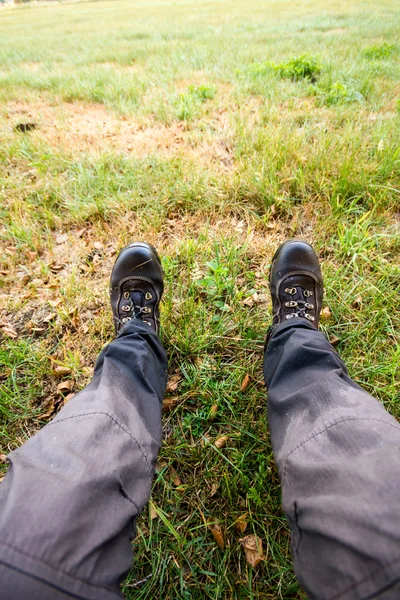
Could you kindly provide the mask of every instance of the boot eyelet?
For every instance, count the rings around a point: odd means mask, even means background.
[[[125,299],[129,299],[130,295],[131,294],[127,291],[125,291],[123,295],[123,296]]]
[[[313,296],[313,292],[308,290],[304,290],[304,295],[305,297],[309,297]]]
[[[124,324],[130,321],[131,319],[131,317],[125,317],[123,318],[122,318],[121,322]]]
[[[297,307],[298,305],[299,304],[295,301],[287,301],[289,302],[285,302],[285,306],[288,307]]]
[[[305,306],[306,308],[311,310],[314,309],[314,305],[310,303],[306,303]]]
[[[305,317],[309,320],[311,321],[315,321],[315,317],[307,313],[305,313]]]
[[[296,292],[296,288],[292,287],[294,288],[285,288],[285,292],[291,295],[294,295]]]
[[[152,300],[153,298],[152,294],[149,292],[148,291],[145,295],[145,299],[148,300]]]
[[[130,305],[123,305],[122,307],[121,305],[121,310],[125,312],[130,312],[131,310],[131,309]]]
[[[151,308],[147,307],[143,307],[142,310],[143,313],[150,314],[152,312]]]
[[[141,321],[146,324],[151,327],[152,327],[152,325],[149,321],[145,320]]]

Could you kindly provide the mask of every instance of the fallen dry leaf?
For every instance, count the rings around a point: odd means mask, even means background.
[[[220,485],[219,483],[213,483],[211,489],[210,493],[210,497],[213,497],[219,489]]]
[[[259,293],[257,297],[257,298],[256,302],[259,304],[266,303],[269,301],[270,297],[269,295],[263,293]]]
[[[254,300],[252,296],[251,296],[247,298],[241,303],[246,306],[252,307],[254,303]]]
[[[85,228],[81,229],[76,232],[77,237],[80,237],[78,238],[82,237],[86,230]]]
[[[57,316],[56,313],[49,313],[42,319],[42,323],[47,324],[54,320]]]
[[[247,527],[248,523],[248,514],[247,513],[243,515],[242,515],[236,520],[235,525],[236,530],[240,533],[243,534]]]
[[[332,317],[332,313],[329,307],[327,306],[323,308],[320,314],[320,318],[323,320],[327,320],[331,318]]]
[[[5,476],[5,475],[1,476],[0,477],[0,483],[4,480]]]
[[[44,411],[39,416],[39,418],[44,419],[48,418],[49,417],[54,413],[55,409],[55,403],[54,398],[49,398],[48,400],[43,403],[41,407]]]
[[[102,242],[101,241],[97,241],[95,242],[94,242],[93,246],[96,250],[100,251],[103,250],[104,246]]]
[[[175,486],[177,487],[181,485],[182,485],[182,481],[179,476],[176,470],[171,466],[169,471],[170,477],[170,478]]]
[[[55,239],[57,244],[61,245],[62,244],[68,241],[68,236],[65,232],[64,234],[61,234],[57,235]]]
[[[53,369],[53,374],[57,377],[63,377],[72,373],[72,369],[66,366],[56,365]]]
[[[182,376],[179,374],[175,374],[169,377],[166,389],[166,393],[169,393],[174,392],[177,390],[178,386],[182,379]]]
[[[5,464],[7,463],[7,456],[4,454],[0,454],[0,463]]]
[[[29,261],[30,262],[34,262],[36,260],[37,256],[37,252],[32,251],[28,251],[27,253],[27,257]]]
[[[218,438],[215,442],[215,446],[220,449],[224,447],[228,441],[230,437],[225,435]]]
[[[14,339],[18,337],[18,333],[12,328],[7,326],[3,327],[2,326],[1,330],[4,335],[9,338]]]
[[[340,342],[340,338],[333,334],[332,334],[329,339],[330,342],[333,347],[336,347]]]
[[[225,546],[225,543],[222,530],[219,524],[213,524],[208,526],[217,544],[220,549],[224,550]]]
[[[158,514],[153,503],[151,502],[149,502],[149,515],[151,520],[158,518]]]
[[[250,375],[246,374],[242,382],[241,386],[240,391],[243,392],[246,390],[249,385],[251,381]]]
[[[68,393],[70,394],[66,394],[68,395],[64,397],[64,404],[65,404],[71,400],[75,395],[74,393]]]
[[[73,389],[74,383],[74,381],[70,380],[66,381],[64,381],[57,385],[57,391],[62,394],[69,392]]]
[[[172,397],[170,398],[165,398],[163,401],[163,410],[167,411],[171,410],[178,404],[179,398],[177,397]]]
[[[64,264],[59,264],[55,262],[54,262],[49,265],[50,270],[54,273],[56,273],[62,270],[65,266]]]
[[[247,562],[253,567],[255,567],[263,560],[262,539],[252,533],[244,538],[240,539],[239,542],[242,546],[244,548]]]
[[[60,298],[59,298],[52,300],[48,300],[48,304],[53,308],[57,307],[62,301],[62,299]]]

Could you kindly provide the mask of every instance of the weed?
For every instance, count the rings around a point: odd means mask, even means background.
[[[193,96],[199,99],[200,101],[205,102],[208,100],[212,100],[215,97],[216,91],[215,87],[202,85],[200,86],[195,86],[191,85],[188,89],[189,93]]]
[[[390,58],[397,50],[396,46],[392,44],[384,43],[381,45],[374,45],[367,48],[363,51],[364,56],[369,59],[376,60],[381,60]]]
[[[216,92],[215,88],[208,86],[196,86],[192,85],[188,87],[187,91],[179,94],[173,103],[174,107],[174,113],[177,119],[183,121],[189,121],[199,115],[201,104],[206,102],[214,98]]]
[[[366,99],[360,92],[353,89],[349,86],[340,82],[334,82],[329,87],[325,88],[320,87],[316,89],[316,93],[327,106],[342,104],[346,104],[354,102],[362,102]]]
[[[316,81],[322,70],[322,66],[317,58],[306,54],[299,57],[290,59],[289,61],[277,64],[272,62],[267,62],[263,64],[256,64],[251,66],[251,72],[255,75],[262,75],[269,72],[273,72],[282,78],[287,78],[296,81],[304,79],[314,82]]]

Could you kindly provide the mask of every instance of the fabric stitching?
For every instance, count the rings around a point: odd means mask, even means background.
[[[286,477],[288,466],[288,461],[290,456],[308,442],[314,439],[334,426],[347,421],[369,421],[380,422],[396,429],[400,429],[399,425],[395,425],[388,423],[382,419],[367,418],[357,417],[347,417],[340,420],[334,422],[328,425],[322,430],[314,433],[300,443],[300,444],[290,451],[285,460],[282,478],[282,488],[283,488]]]
[[[134,506],[138,513],[140,512],[139,506],[137,504],[130,496],[126,491],[124,487],[120,483],[120,489],[122,496],[126,499]]]
[[[7,547],[12,549],[20,555],[25,556],[38,562],[55,571],[59,572],[64,575],[82,584],[87,585],[96,589],[103,590],[113,594],[117,599],[120,596],[116,596],[114,592],[107,587],[98,585],[84,580],[77,577],[67,572],[60,568],[55,567],[46,561],[23,550],[4,540],[5,539],[0,539],[0,543]]]
[[[330,600],[337,600],[345,594],[346,594],[350,591],[356,589],[360,585],[369,581],[378,574],[383,572],[387,567],[391,567],[397,563],[400,562],[400,558],[396,558],[396,559],[386,564],[382,569],[378,569],[368,576],[362,579],[335,595],[330,598]],[[393,584],[396,584],[396,580],[394,580]]]
[[[83,413],[55,420],[47,424],[47,426],[52,426],[70,419],[99,414],[100,415],[104,415],[108,417],[118,426],[137,444],[138,448],[142,455],[146,463],[149,468],[150,472],[152,472],[151,464],[147,455],[136,438],[121,424],[111,415],[109,413],[101,411],[92,411],[94,412]]]
[[[84,597],[81,595],[61,587],[56,583],[47,581],[43,577],[33,574],[22,568],[10,564],[6,562],[2,559],[0,559],[0,564],[4,566],[8,569],[10,569],[17,573],[22,574],[29,578],[39,582],[47,587],[62,593],[62,594],[75,599],[80,600],[87,600],[87,595]]]

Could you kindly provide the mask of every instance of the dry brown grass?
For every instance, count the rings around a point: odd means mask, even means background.
[[[183,122],[176,121],[169,125],[164,124],[150,117],[140,120],[124,115],[118,115],[100,104],[78,102],[57,104],[38,100],[34,102],[15,101],[9,102],[3,110],[4,121],[0,131],[9,137],[17,134],[11,132],[17,124],[29,121],[36,124],[36,129],[31,132],[32,141],[72,157],[84,153],[94,156],[110,151],[138,158],[156,155],[162,157],[184,157],[222,168],[232,168],[232,151],[230,147],[232,131],[226,109],[218,111],[206,120],[209,126],[207,134],[194,125],[190,127]]]

